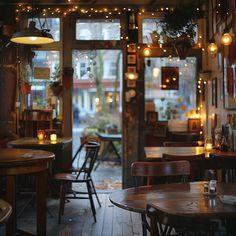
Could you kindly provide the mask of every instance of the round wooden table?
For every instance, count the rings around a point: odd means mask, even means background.
[[[70,166],[71,160],[70,158],[64,158],[64,151],[68,145],[69,146],[72,142],[72,138],[68,137],[58,138],[56,142],[52,142],[49,140],[44,140],[40,141],[35,137],[24,137],[8,142],[7,145],[8,147],[13,148],[33,149],[49,151],[54,153],[55,155],[55,160],[53,163],[51,173],[53,175],[56,173],[61,172],[61,167],[64,165],[68,167]]]
[[[12,207],[12,214],[6,224],[6,235],[11,236],[16,235],[17,232],[23,232],[16,228],[16,185],[15,180],[18,175],[27,174],[35,174],[36,178],[36,189],[37,221],[37,236],[46,236],[46,206],[47,184],[47,171],[49,167],[50,162],[55,158],[54,154],[50,152],[40,150],[20,149],[0,149],[0,176],[6,176],[6,200]]]
[[[236,195],[236,183],[218,183],[217,188],[217,196],[213,197],[204,196],[204,182],[192,182],[183,184],[184,183],[167,184],[151,186],[144,186],[116,191],[110,195],[110,200],[114,205],[127,210],[145,214],[147,213],[147,205],[151,206],[166,214],[170,214],[176,216],[183,216],[197,219],[198,218],[236,218],[236,206],[223,204],[218,197],[220,195]]]

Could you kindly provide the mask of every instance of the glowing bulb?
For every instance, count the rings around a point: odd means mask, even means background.
[[[218,50],[218,49],[217,45],[213,42],[209,44],[207,48],[208,53],[212,55],[216,54]]]
[[[146,56],[150,56],[151,54],[151,49],[149,47],[145,47],[143,51],[143,55]]]
[[[37,40],[37,37],[32,37],[34,36],[30,37],[30,40],[34,41]]]
[[[227,46],[231,44],[232,42],[232,36],[228,33],[224,33],[222,37],[221,38],[221,44],[224,44],[222,45]]]

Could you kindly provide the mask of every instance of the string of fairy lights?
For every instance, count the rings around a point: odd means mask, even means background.
[[[144,15],[148,15],[152,17],[159,16],[164,13],[170,11],[174,10],[174,6],[169,6],[157,7],[150,9],[142,7],[98,7],[100,6],[94,7],[86,7],[73,4],[68,0],[68,3],[71,3],[70,5],[59,6],[38,6],[34,8],[29,5],[20,4],[17,6],[15,11],[16,15],[16,21],[19,23],[21,16],[29,14],[30,16],[33,11],[37,11],[44,17],[58,17],[63,18],[75,13],[79,16],[90,18],[102,17],[108,20],[111,20],[118,16],[127,15],[127,13],[133,13],[140,16]],[[199,77],[198,81],[197,90],[198,96],[202,98],[203,88],[206,83],[206,81]],[[202,121],[202,109],[203,107],[201,100],[196,110],[195,118],[200,118]],[[202,45],[202,35],[198,35],[198,41],[196,45],[197,48],[201,48],[204,53],[206,51]],[[121,39],[129,40],[128,36],[121,35]],[[166,48],[162,47],[162,45],[158,45],[163,51],[163,53],[166,53]],[[137,50],[141,50],[143,47],[143,45],[137,45]],[[148,48],[153,47],[153,45],[146,44]],[[200,10],[197,6],[196,11]],[[138,25],[136,25],[136,29],[138,29]],[[203,131],[200,131],[201,135]],[[129,47],[129,44],[126,45]]]
[[[77,14],[85,15],[89,17],[91,17],[97,14],[101,14],[105,16],[105,18],[110,18],[115,15],[120,15],[124,14],[128,12],[134,12],[139,14],[137,15],[141,15],[144,14],[147,10],[147,9],[143,8],[129,7],[102,7],[104,8],[98,7],[85,7],[77,5],[66,6],[56,7],[35,7],[37,8],[33,9],[32,6],[27,5],[19,4],[16,9],[16,20],[19,21],[20,15],[23,14],[32,12],[32,10],[38,10],[41,11],[43,16],[52,16],[54,15],[66,17],[68,15],[74,12],[79,13]],[[149,8],[148,11],[153,16],[160,13],[160,12],[173,11],[175,7],[158,7],[150,12]],[[196,8],[197,11],[200,8]]]

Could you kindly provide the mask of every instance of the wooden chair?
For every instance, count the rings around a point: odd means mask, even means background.
[[[194,147],[199,146],[199,145],[197,141],[186,142],[182,142],[178,141],[180,142],[168,141],[167,142],[163,142],[163,146],[166,147]]]
[[[1,199],[0,200],[0,225],[4,225],[7,221],[11,215],[12,213],[12,208],[10,204],[5,201]]]
[[[186,217],[180,214],[177,218],[176,215],[171,214],[171,212],[167,214],[164,213],[159,209],[155,207],[151,204],[149,205],[148,203],[147,208],[147,215],[150,219],[150,236],[173,236],[201,236],[205,235],[214,236],[216,231],[218,227],[218,223],[215,221],[211,221],[207,219],[191,218]],[[162,224],[167,225],[169,226],[164,228],[168,230],[160,230],[160,226]],[[175,229],[173,233],[171,233],[171,229]]]
[[[187,178],[190,174],[190,163],[187,161],[173,161],[171,162],[136,162],[132,163],[131,168],[131,175],[136,178],[135,179],[136,185],[138,185],[137,180],[137,178],[141,177],[145,177],[146,179],[146,184],[149,185],[152,183],[154,177],[162,178],[165,177],[167,182],[174,182],[175,178],[179,179],[180,176],[182,181],[186,181],[186,176]],[[147,234],[147,230],[151,231],[150,230],[150,227],[146,219],[146,215],[145,214],[141,214],[142,223],[143,235],[146,236]],[[166,226],[164,230],[160,225],[161,232],[162,230],[163,232],[167,230],[169,231]]]
[[[185,160],[190,162],[190,180],[192,181],[203,180],[204,176],[204,173],[205,169],[202,162],[200,161],[205,159],[205,154],[187,155],[175,155],[163,153],[162,157],[164,161],[180,161]]]
[[[92,142],[85,143],[83,147],[85,148],[86,152],[84,161],[81,167],[75,170],[74,171],[73,169],[74,173],[59,173],[55,175],[54,179],[60,182],[60,202],[58,220],[59,225],[61,221],[61,217],[64,213],[64,209],[65,201],[67,199],[89,199],[93,215],[95,221],[96,223],[96,212],[93,199],[93,195],[95,195],[100,206],[101,207],[93,182],[91,176],[95,161],[96,161],[100,146],[100,144],[94,141]],[[87,188],[87,191],[83,192],[81,192],[73,190],[73,183],[85,183]],[[87,197],[77,196],[81,194],[85,194],[89,196]],[[72,189],[67,187],[72,185]]]
[[[100,139],[97,137],[88,137],[84,139],[83,140],[80,145],[76,152],[71,160],[69,167],[63,167],[62,165],[62,169],[66,172],[70,172],[75,173],[79,171],[80,169],[79,164],[78,166],[79,161],[81,158],[82,153],[85,148],[85,145],[91,143],[99,143],[101,146]]]

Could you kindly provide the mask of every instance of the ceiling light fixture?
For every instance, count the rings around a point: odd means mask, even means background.
[[[214,18],[213,13],[213,1],[211,0],[212,20],[211,18],[212,22],[211,21],[212,25],[212,38],[209,42],[209,44],[207,48],[208,53],[212,55],[215,55],[217,53],[218,49],[218,47],[215,42],[214,35],[214,27],[213,22]]]
[[[49,30],[40,30],[37,28],[36,27],[36,22],[34,21],[30,21],[29,23],[29,27],[26,28],[19,32],[14,33],[12,36],[11,41],[15,43],[23,44],[36,45],[42,44],[46,44],[54,42],[54,40],[51,34],[47,32]]]
[[[33,13],[38,14],[38,12],[34,10],[36,9],[35,7],[34,0],[32,0],[32,8],[31,12],[32,16],[32,20],[29,22],[29,26],[21,31],[17,32],[13,34],[11,39],[9,40],[15,43],[22,44],[35,45],[46,44],[54,42],[53,36],[48,32],[51,30],[47,29],[43,29],[43,28],[40,21],[40,17],[38,15],[39,24],[40,25],[40,29],[36,28],[36,23],[33,18]],[[46,17],[45,19],[45,24],[46,22]]]

